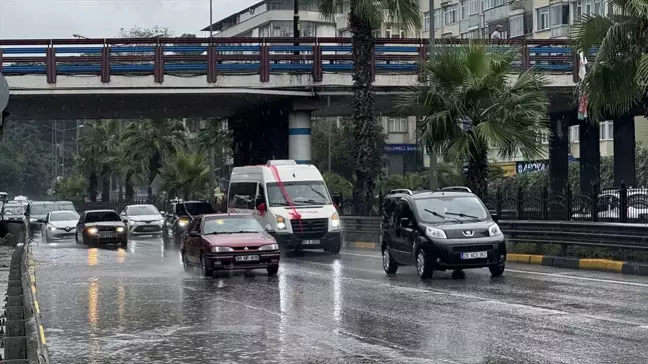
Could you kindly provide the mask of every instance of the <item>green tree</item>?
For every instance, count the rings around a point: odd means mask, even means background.
[[[614,14],[606,16],[598,15],[582,14],[577,22],[571,26],[571,37],[576,51],[588,54],[594,45],[600,47],[592,63],[590,58],[589,69],[581,86],[588,98],[590,118],[594,120],[600,120],[605,116],[616,116],[629,111],[639,104],[645,96],[648,83],[648,58],[645,53],[648,48],[648,16],[646,12],[648,5],[644,0],[633,1],[613,0],[608,4],[614,6]]]
[[[229,163],[233,153],[232,146],[233,141],[231,132],[228,128],[224,120],[211,118],[204,121],[204,128],[199,131],[196,141],[201,148],[212,154],[209,162],[211,166],[212,162],[215,175],[210,177],[215,181],[219,173],[223,171],[225,166]]]
[[[418,131],[423,146],[428,150],[443,154],[444,160],[459,164],[467,163],[466,184],[476,193],[484,197],[487,193],[488,155],[489,147],[497,147],[501,157],[508,159],[520,152],[527,158],[532,158],[542,153],[542,145],[537,142],[537,136],[547,128],[546,115],[548,100],[544,90],[546,83],[544,78],[530,70],[524,72],[510,83],[509,78],[519,51],[515,48],[492,50],[481,43],[472,42],[468,45],[437,47],[437,55],[424,66],[428,82],[427,86],[414,88],[412,95],[405,97],[404,105],[412,107],[418,115],[424,116]]]
[[[121,126],[119,120],[98,120],[85,123],[83,134],[81,138],[82,146],[79,151],[80,165],[82,174],[88,177],[88,193],[91,201],[96,201],[97,191],[100,180],[102,187],[102,201],[110,201],[110,177],[113,173],[115,152],[121,148],[119,143],[120,139],[115,135],[119,135]]]
[[[51,163],[52,157],[51,142],[44,137],[42,130],[38,128],[38,123],[31,121],[23,121],[19,122],[7,123],[4,130],[4,137],[0,142],[0,186],[0,190],[16,195],[20,194],[32,197],[38,197],[46,195],[46,191],[51,185]]]
[[[172,31],[167,27],[156,25],[150,28],[145,28],[138,26],[133,26],[131,29],[121,28],[119,32],[119,38],[151,38],[155,37],[168,38],[172,37]]]
[[[334,196],[339,195],[343,197],[351,195],[353,189],[353,185],[349,180],[342,176],[335,173],[325,172],[323,175],[324,180],[329,190],[330,194]]]
[[[149,198],[152,198],[152,182],[158,174],[165,156],[173,154],[187,146],[187,131],[181,121],[173,119],[155,119],[151,120],[145,120],[134,124],[135,126],[124,131],[124,146],[126,154],[141,164],[142,170],[146,172]]]
[[[319,0],[320,12],[326,17],[331,18],[338,14],[340,8],[350,5],[350,11],[348,16],[349,24],[352,35],[352,54],[354,69],[352,74],[353,80],[353,94],[352,107],[353,113],[351,131],[355,142],[349,150],[353,158],[354,190],[353,195],[355,214],[367,214],[366,207],[372,198],[377,176],[376,171],[383,161],[384,140],[382,136],[382,127],[373,116],[374,98],[372,91],[373,58],[375,47],[373,31],[380,28],[385,20],[398,23],[400,28],[406,31],[420,28],[420,15],[419,0],[351,0],[350,3],[344,0]]]
[[[183,150],[179,150],[174,154],[170,155],[164,159],[163,165],[160,174],[164,182],[163,187],[170,197],[179,195],[186,200],[194,196],[204,196],[209,194],[209,186],[210,176],[209,165],[205,154],[201,152],[194,152]]]
[[[61,200],[68,200],[79,201],[83,200],[84,195],[87,190],[87,182],[85,177],[80,175],[75,175],[73,176],[64,178],[56,181],[54,191],[54,195],[56,199]]]
[[[321,171],[328,171],[329,147],[330,143],[331,165],[331,172],[341,176],[347,180],[353,179],[353,169],[349,167],[353,165],[353,157],[350,151],[354,142],[349,121],[344,121],[339,124],[334,120],[318,120],[313,122],[312,127],[312,133],[311,162]],[[346,196],[352,195],[350,193]]]

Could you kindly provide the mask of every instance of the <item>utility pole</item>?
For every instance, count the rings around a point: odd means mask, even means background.
[[[434,0],[429,0],[429,59],[432,60],[435,54],[435,31]],[[430,161],[429,170],[429,186],[430,190],[436,190],[438,186],[438,175],[437,177],[438,165],[437,154],[432,150],[428,150],[429,157]]]
[[[213,36],[213,0],[210,0],[209,4],[210,6],[210,43]]]
[[[300,37],[300,27],[299,6],[299,0],[293,0],[294,2],[294,6],[293,27],[293,36],[296,40],[294,44],[295,46],[299,46],[299,42],[297,41]],[[300,55],[299,51],[295,51],[294,54],[296,55]]]

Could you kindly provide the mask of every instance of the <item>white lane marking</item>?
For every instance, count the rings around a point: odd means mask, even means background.
[[[505,272],[510,272],[514,273],[536,275],[552,277],[573,279],[586,281],[590,281],[594,282],[616,284],[648,288],[648,284],[643,283],[615,280],[600,278],[583,277],[570,275],[570,273],[550,273],[540,272],[512,269],[507,268]],[[364,257],[379,259],[382,259],[382,257],[378,255],[361,254],[353,253],[340,253],[340,255],[344,255]]]
[[[643,329],[648,329],[648,323],[641,323],[633,321],[629,321],[602,316],[564,311],[558,309],[532,305],[502,301],[494,299],[473,295],[450,292],[432,288],[419,288],[408,286],[403,286],[390,283],[381,283],[374,280],[350,277],[340,277],[341,279],[366,283],[372,285],[376,285],[404,291],[411,291],[419,293],[442,295],[498,304],[506,307],[515,308],[526,308],[539,313],[572,316],[607,322],[611,322],[630,326],[634,326]],[[292,261],[330,267],[330,264],[308,261],[294,260]],[[343,266],[346,269],[358,271],[377,273],[382,273],[377,271]],[[326,276],[318,273],[307,271],[311,274]]]

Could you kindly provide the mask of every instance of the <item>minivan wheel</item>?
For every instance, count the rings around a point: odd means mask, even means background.
[[[201,254],[201,271],[202,275],[206,277],[210,277],[213,276],[213,267],[208,266],[208,262],[205,258],[204,255]]]
[[[433,271],[432,262],[429,261],[427,255],[423,249],[421,249],[417,252],[416,259],[416,266],[418,275],[422,279],[427,279],[432,277]]]
[[[384,271],[388,274],[395,274],[398,268],[398,264],[394,261],[390,253],[388,248],[384,248],[382,254],[382,259]]]
[[[501,276],[504,272],[505,268],[505,264],[500,264],[502,265],[495,265],[489,266],[489,269],[493,277],[497,277]]]

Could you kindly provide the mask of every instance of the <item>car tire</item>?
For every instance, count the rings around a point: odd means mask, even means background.
[[[423,249],[419,249],[416,254],[416,266],[418,275],[422,279],[428,279],[432,277],[434,271],[433,268],[433,262],[429,259],[427,255]]]
[[[267,272],[268,276],[273,276],[277,275],[279,268],[278,264],[273,266],[268,266],[267,268]]]
[[[214,270],[212,269],[214,268],[207,265],[207,261],[204,256],[202,253],[200,257],[201,267],[201,272],[204,277],[209,277],[213,276]]]
[[[191,267],[187,259],[184,251],[182,251],[181,254],[181,258],[183,266],[183,268],[185,272],[190,272],[192,269],[192,265]]]
[[[328,252],[332,255],[337,255],[340,253],[341,249],[341,242],[338,242],[328,248]]]
[[[79,235],[78,231],[75,235],[75,240],[77,244],[81,244],[85,243],[83,241],[83,236],[81,236],[81,240],[79,240]]]
[[[382,258],[384,271],[388,274],[394,274],[396,273],[398,269],[398,265],[394,260],[390,253],[388,247],[384,247],[382,253]]]
[[[505,264],[500,264],[502,265],[493,265],[489,266],[489,269],[492,277],[498,277],[502,275],[504,273],[505,269]]]
[[[48,244],[49,242],[49,237],[47,233],[44,233],[42,239],[43,243]]]
[[[124,249],[128,247],[128,240],[121,242],[121,245],[120,243],[121,248],[125,248]]]

